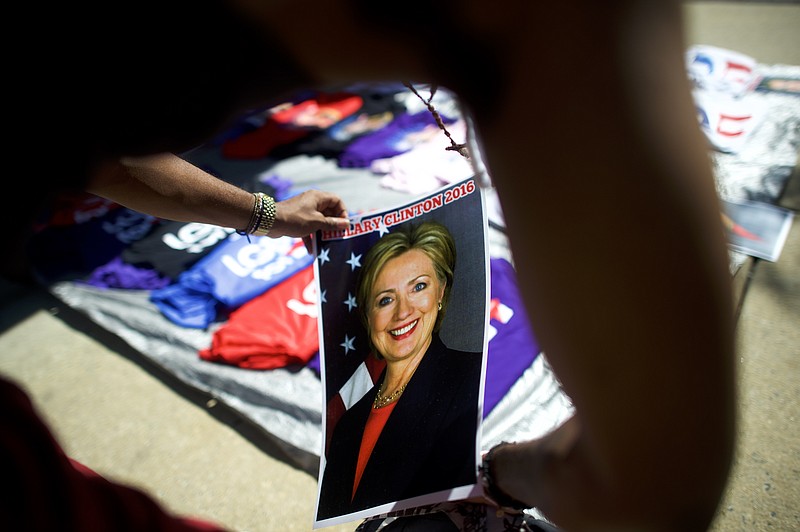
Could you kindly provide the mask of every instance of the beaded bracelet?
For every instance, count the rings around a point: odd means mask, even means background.
[[[530,505],[513,498],[498,488],[495,482],[491,469],[495,451],[501,447],[512,444],[504,441],[491,448],[485,455],[479,468],[480,478],[485,494],[501,508],[509,508],[519,511],[530,507]]]

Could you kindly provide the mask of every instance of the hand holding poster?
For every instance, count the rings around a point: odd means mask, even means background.
[[[471,178],[397,208],[370,214],[354,220],[348,230],[318,233],[315,242],[315,272],[319,285],[320,347],[326,417],[319,475],[319,490],[315,528],[435,502],[463,499],[480,492],[477,481],[489,300],[487,225],[482,191]]]

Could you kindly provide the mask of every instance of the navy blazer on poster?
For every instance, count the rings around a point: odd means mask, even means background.
[[[481,354],[448,349],[435,334],[431,344],[395,407],[376,443],[351,503],[351,495],[362,434],[379,386],[374,386],[365,396],[342,415],[333,432],[320,490],[318,521],[405,499],[475,483],[477,479],[476,454],[477,425],[479,417],[478,404],[482,358]],[[382,382],[385,372],[377,382]]]

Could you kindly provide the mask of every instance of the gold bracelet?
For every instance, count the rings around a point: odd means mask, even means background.
[[[274,223],[276,215],[276,204],[274,198],[259,191],[256,195],[256,205],[253,209],[257,209],[255,219],[254,227],[248,232],[255,236],[266,236],[271,229]]]

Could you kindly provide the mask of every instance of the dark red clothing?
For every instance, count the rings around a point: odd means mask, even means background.
[[[220,532],[224,529],[212,523],[172,515],[141,490],[110,481],[68,457],[37,413],[36,409],[25,392],[12,382],[0,377],[0,452],[0,478],[3,482],[3,496],[0,503],[0,530],[18,531],[102,531],[195,532]]]

